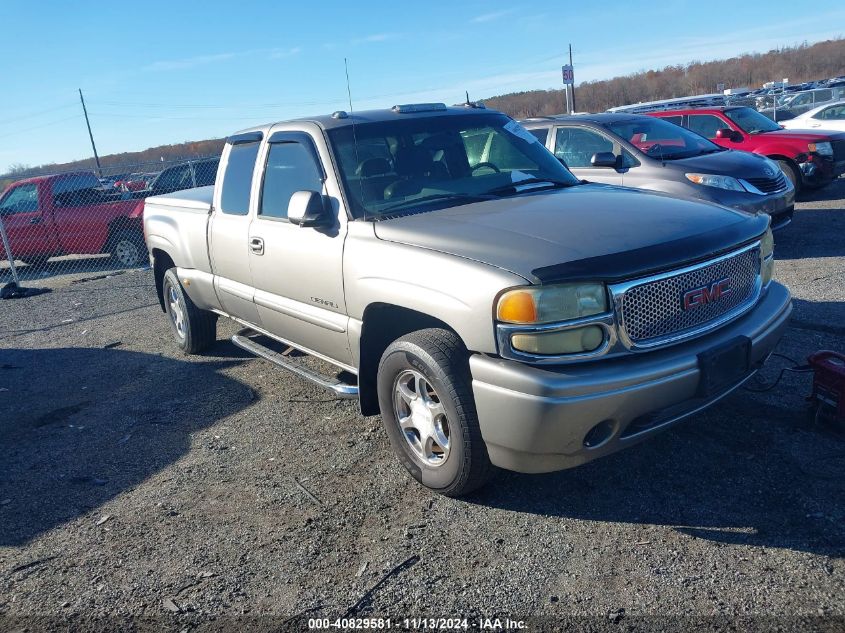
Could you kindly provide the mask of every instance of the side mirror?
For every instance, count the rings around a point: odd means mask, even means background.
[[[716,130],[716,138],[721,139],[727,139],[733,142],[742,142],[744,139],[743,135],[740,132],[727,128]]]
[[[593,155],[590,162],[593,167],[605,167],[619,169],[622,164],[622,156],[618,156],[611,152],[600,152]]]
[[[322,194],[314,191],[297,191],[291,197],[288,207],[287,217],[290,222],[299,226],[304,227],[326,226],[331,223],[331,219],[327,210],[326,200]]]

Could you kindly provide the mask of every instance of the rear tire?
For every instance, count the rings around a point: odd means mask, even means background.
[[[138,267],[143,260],[146,251],[143,236],[136,232],[128,230],[122,230],[114,234],[110,240],[109,251],[113,262],[123,268],[131,268]]]
[[[185,292],[176,274],[176,268],[170,268],[164,274],[162,288],[165,310],[177,344],[182,351],[187,354],[196,354],[203,351],[216,342],[216,333],[217,315],[212,312],[199,309]]]
[[[383,355],[378,369],[377,388],[382,420],[395,453],[406,470],[419,482],[433,491],[452,497],[465,495],[483,486],[494,473],[481,433],[472,391],[467,350],[457,335],[447,330],[433,328],[417,331],[402,337],[390,344]]]
[[[803,183],[801,178],[800,171],[790,160],[777,160],[778,164],[786,177],[791,181],[797,195],[803,187]]]

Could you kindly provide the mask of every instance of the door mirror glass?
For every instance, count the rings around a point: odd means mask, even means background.
[[[729,140],[733,142],[741,142],[744,138],[742,134],[736,131],[729,128],[726,128],[717,130],[716,134],[716,138]]]
[[[303,227],[316,226],[327,226],[330,222],[330,217],[326,207],[326,200],[323,195],[315,191],[296,191],[291,197],[288,205],[287,216],[288,220],[292,223]]]
[[[623,160],[621,156],[617,156],[612,152],[599,152],[592,155],[590,163],[594,167],[603,167],[619,169],[622,166]]]

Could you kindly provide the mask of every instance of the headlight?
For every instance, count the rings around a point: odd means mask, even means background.
[[[824,156],[832,156],[833,154],[832,146],[830,142],[819,142],[815,143],[809,143],[808,148],[809,152],[814,152]]]
[[[745,189],[737,179],[729,176],[708,174],[689,173],[685,174],[687,179],[696,184],[704,186],[708,186],[722,189],[742,192],[746,191]]]
[[[760,246],[761,282],[763,286],[767,286],[772,279],[774,270],[774,261],[773,254],[774,244],[772,230],[768,229],[761,239]]]
[[[499,299],[496,310],[497,318],[501,322],[517,324],[539,324],[566,321],[603,313],[608,309],[607,295],[604,284],[588,283],[573,283],[556,285],[518,288],[504,293]]]

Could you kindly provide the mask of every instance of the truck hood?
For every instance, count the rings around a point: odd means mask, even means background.
[[[779,170],[775,167],[768,167],[771,163],[759,155],[748,152],[733,150],[726,150],[694,157],[676,160],[666,161],[666,167],[686,173],[704,173],[728,175],[737,178],[772,178],[777,177]],[[775,169],[774,173],[770,169]]]
[[[530,281],[543,283],[572,280],[620,281],[706,259],[760,237],[770,221],[766,215],[754,215],[713,204],[656,193],[596,184],[588,184],[550,192],[526,194],[374,222],[375,235],[380,239],[429,249],[481,262],[510,271]]]
[[[761,138],[790,141],[802,141],[811,142],[821,140],[845,140],[845,133],[833,131],[819,131],[788,129],[782,129],[769,132],[765,132],[753,135],[751,136]]]

